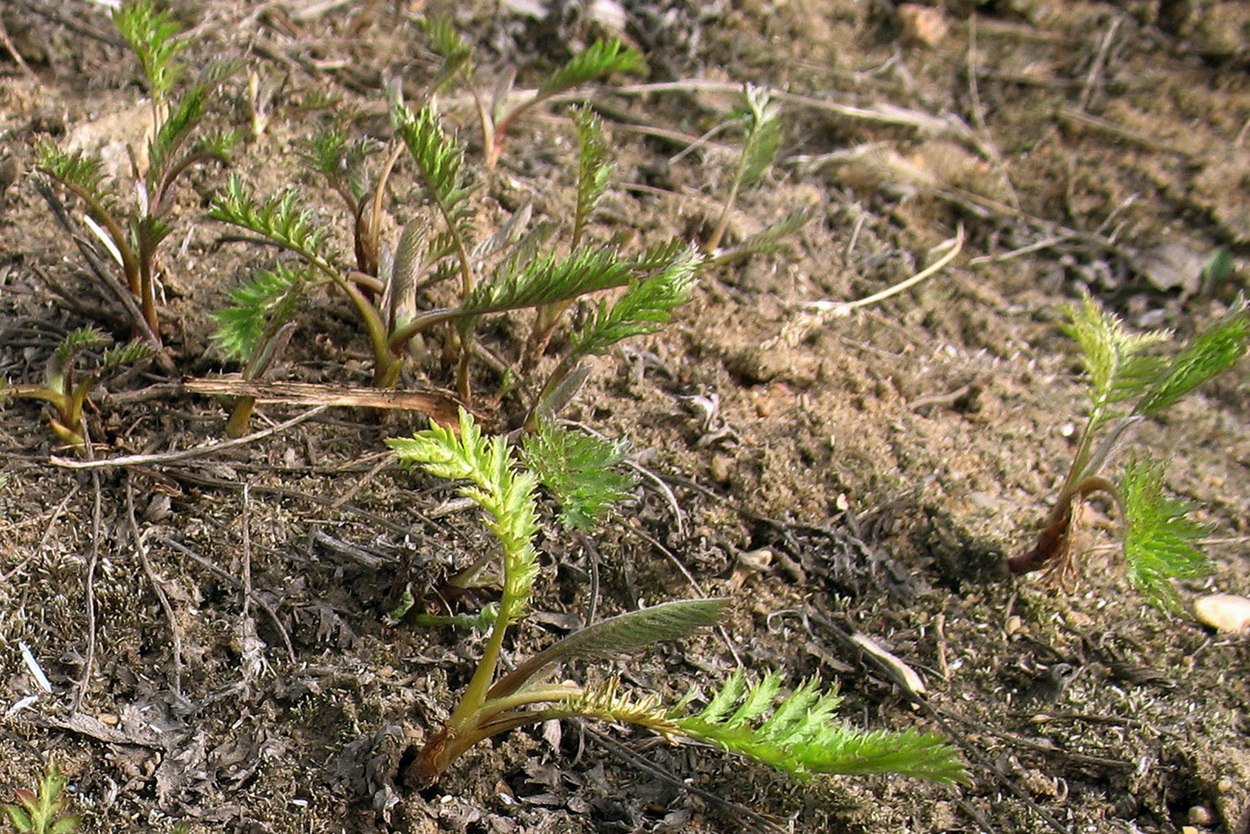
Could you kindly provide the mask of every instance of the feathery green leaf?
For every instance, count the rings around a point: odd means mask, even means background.
[[[667,737],[684,734],[678,724],[671,719],[655,694],[648,694],[641,697],[630,697],[619,692],[619,680],[612,679],[602,685],[582,691],[559,704],[553,709],[544,711],[543,716],[572,716],[594,718],[614,723],[625,723],[646,727]]]
[[[468,315],[478,315],[541,305],[577,297],[588,293],[625,285],[637,274],[634,262],[624,257],[614,246],[585,246],[560,259],[553,253],[535,257],[511,257],[498,267],[488,280],[481,282],[461,305],[461,311]]]
[[[1091,385],[1090,397],[1091,407],[1089,432],[1093,431],[1117,415],[1110,406],[1141,396],[1157,381],[1164,368],[1164,362],[1157,357],[1142,355],[1142,351],[1167,341],[1171,334],[1165,331],[1136,334],[1129,332],[1118,317],[1101,309],[1092,298],[1086,297],[1082,304],[1069,309],[1070,324],[1064,329],[1081,347],[1083,360]]]
[[[613,168],[609,149],[604,139],[601,120],[587,107],[575,109],[573,117],[577,132],[579,152],[577,191],[577,200],[573,228],[574,247],[578,244],[586,224],[598,206],[609,185]]]
[[[418,177],[442,215],[450,233],[459,240],[461,248],[467,251],[472,230],[472,209],[469,198],[474,189],[464,168],[464,148],[443,130],[432,102],[426,104],[416,115],[400,101],[392,105],[392,118],[397,132],[405,143],[418,170]]]
[[[654,332],[662,328],[671,318],[671,311],[689,299],[697,272],[703,261],[703,255],[693,246],[678,246],[670,244],[645,253],[635,262],[638,270],[653,273],[637,281],[614,302],[603,301],[583,329],[573,334],[571,352],[579,356],[603,353],[622,339]]]
[[[106,350],[103,355],[101,362],[102,370],[108,371],[116,368],[134,364],[146,358],[152,354],[152,347],[143,340],[135,339],[117,347]]]
[[[538,97],[545,98],[580,84],[600,78],[613,72],[642,73],[646,71],[646,64],[641,54],[617,40],[613,39],[608,41],[598,40],[586,49],[575,55],[562,67],[551,74],[539,88]]]
[[[1212,570],[1210,563],[1194,546],[1207,532],[1206,528],[1186,516],[1191,507],[1164,494],[1164,465],[1144,460],[1134,460],[1126,467],[1119,484],[1125,519],[1123,549],[1129,580],[1157,606],[1175,611],[1180,609],[1179,598],[1171,580],[1207,576]]]
[[[37,148],[38,158],[37,169],[102,207],[107,208],[115,196],[102,169],[103,165],[99,159],[87,156],[81,151],[64,151],[48,139],[40,139]]]
[[[1196,387],[1232,366],[1246,351],[1247,338],[1250,333],[1250,317],[1243,299],[1239,299],[1229,313],[1216,324],[1194,337],[1167,365],[1161,376],[1134,410],[1146,416],[1154,416],[1169,407]]]
[[[910,730],[899,732],[858,730],[832,717],[841,700],[836,691],[822,692],[816,679],[806,681],[773,710],[773,703],[780,688],[779,675],[767,675],[759,684],[749,685],[740,671],[731,676],[703,711],[689,716],[667,715],[681,733],[798,776],[816,773],[849,774],[892,772],[946,783],[964,781],[967,774],[955,751],[941,736]]]
[[[430,86],[431,96],[452,80],[463,70],[471,66],[472,49],[458,34],[450,17],[443,15],[435,15],[424,19],[419,23],[428,38],[431,50],[441,58],[443,63],[435,80]]]
[[[358,204],[367,193],[365,162],[377,149],[376,143],[363,138],[351,139],[343,124],[335,124],[319,130],[308,139],[299,150],[299,154],[313,170],[325,178],[333,187],[344,191]]]
[[[45,381],[48,389],[67,394],[66,379],[69,374],[71,366],[81,352],[107,346],[112,343],[113,338],[96,327],[88,325],[74,330],[67,334],[50,358],[45,371]]]
[[[628,497],[637,479],[633,474],[618,468],[628,451],[628,442],[616,442],[566,429],[549,420],[541,420],[536,432],[523,436],[522,457],[526,465],[552,493],[560,507],[560,518],[565,529],[591,530],[612,505]]]
[[[271,332],[294,316],[302,298],[304,288],[311,278],[307,272],[279,264],[274,270],[258,270],[249,282],[228,292],[233,305],[213,314],[218,326],[212,338],[227,357],[240,361],[247,361],[262,341],[266,332]]]
[[[327,228],[315,222],[313,212],[299,203],[299,190],[292,188],[259,202],[249,194],[238,177],[232,175],[225,189],[214,195],[208,217],[244,228],[297,253],[319,267],[326,269],[333,260],[332,255],[324,251],[328,232]]]
[[[461,410],[459,435],[449,428],[437,425],[410,438],[394,438],[386,441],[401,461],[419,465],[435,477],[469,480],[473,485],[462,488],[461,494],[473,500],[488,513],[487,525],[503,545],[504,589],[500,605],[500,621],[505,624],[519,617],[528,601],[538,572],[537,556],[532,543],[538,529],[535,491],[538,481],[532,473],[517,471],[505,437],[484,438],[470,413]]]
[[[156,11],[151,0],[139,0],[135,2],[124,3],[114,12],[113,19],[119,32],[128,43],[139,59],[151,93],[157,101],[164,100],[184,69],[175,59],[189,44],[189,40],[179,37],[179,26],[168,13]]]

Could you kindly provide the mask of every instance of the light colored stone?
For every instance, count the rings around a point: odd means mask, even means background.
[[[1193,604],[1194,615],[1202,623],[1224,632],[1239,633],[1250,627],[1250,599],[1242,596],[1230,594],[1214,594],[1197,599]]]

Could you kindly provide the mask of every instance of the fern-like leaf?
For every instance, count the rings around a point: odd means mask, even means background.
[[[1065,329],[1078,343],[1082,351],[1082,359],[1090,381],[1090,433],[1117,415],[1112,408],[1115,404],[1142,396],[1159,378],[1165,366],[1159,358],[1141,354],[1146,349],[1167,341],[1171,334],[1162,330],[1137,335],[1128,331],[1118,317],[1101,309],[1092,298],[1086,297],[1082,304],[1069,310],[1070,323]]]
[[[37,169],[84,198],[95,203],[103,209],[110,207],[115,195],[103,171],[103,165],[99,159],[87,156],[81,151],[64,151],[48,139],[39,141],[37,148],[38,160]]]
[[[573,56],[565,65],[548,76],[539,89],[538,98],[545,98],[567,89],[602,77],[614,72],[641,73],[646,72],[646,64],[641,54],[617,40],[613,39],[608,41],[598,40],[585,50]]]
[[[617,442],[565,429],[552,421],[544,420],[539,422],[537,431],[523,436],[522,456],[526,466],[538,476],[540,482],[552,493],[560,507],[561,522],[566,529],[589,530],[596,526],[611,506],[627,498],[636,483],[636,476],[619,468],[629,449],[627,442]]]
[[[586,224],[598,206],[607,190],[611,178],[613,166],[607,144],[604,139],[601,120],[588,108],[580,108],[574,111],[574,122],[576,126],[579,152],[577,192],[577,204],[574,217],[573,234],[574,248],[579,243]]]
[[[474,189],[464,168],[464,148],[443,130],[433,104],[428,102],[416,115],[400,101],[392,105],[392,117],[396,130],[405,143],[418,170],[419,179],[435,203],[451,234],[458,239],[458,248],[467,253],[472,229],[472,210],[469,199]]]
[[[589,293],[626,285],[637,273],[635,264],[612,246],[583,246],[562,259],[551,253],[536,257],[511,257],[496,270],[489,279],[480,283],[460,307],[464,315],[478,315],[536,306],[574,298]]]
[[[1169,407],[1199,385],[1229,368],[1244,355],[1250,328],[1250,314],[1246,309],[1244,299],[1240,299],[1221,321],[1194,337],[1168,364],[1162,375],[1138,404],[1135,411],[1146,416],[1154,416]]]
[[[948,783],[966,780],[966,772],[955,751],[941,736],[910,730],[899,732],[858,730],[832,717],[842,699],[835,691],[822,691],[816,679],[806,681],[774,708],[781,679],[774,673],[753,686],[737,671],[700,713],[682,716],[670,712],[669,717],[681,733],[800,777],[815,773],[844,774],[891,772]]]
[[[1181,607],[1172,580],[1206,576],[1213,571],[1210,563],[1195,547],[1196,541],[1206,535],[1207,529],[1186,516],[1191,507],[1164,494],[1164,465],[1143,460],[1134,460],[1127,467],[1120,480],[1119,487],[1125,518],[1123,549],[1129,580],[1157,606],[1176,612]]]
[[[367,190],[365,171],[365,163],[369,156],[377,150],[377,144],[366,139],[352,139],[342,124],[334,124],[318,131],[304,144],[299,153],[312,169],[326,179],[331,186],[349,196],[356,205],[364,198]]]
[[[461,410],[459,436],[452,429],[437,425],[410,438],[389,439],[387,443],[401,461],[419,465],[435,477],[469,480],[471,484],[460,491],[488,512],[487,525],[502,544],[504,573],[504,591],[500,606],[500,621],[505,625],[519,617],[528,601],[538,572],[537,556],[532,543],[538,529],[535,489],[538,481],[532,473],[518,471],[504,436],[485,438],[470,414]]]
[[[85,351],[107,346],[113,342],[112,337],[94,326],[85,326],[70,332],[62,341],[49,360],[45,372],[45,381],[48,388],[61,393],[68,393],[66,382],[72,365],[78,356]]]
[[[257,271],[249,282],[230,291],[229,296],[234,305],[212,314],[218,326],[212,337],[214,341],[228,358],[247,362],[262,341],[265,333],[271,332],[292,318],[298,308],[304,287],[309,280],[307,272],[279,265],[276,269]]]
[[[103,355],[101,363],[102,370],[108,371],[117,368],[135,364],[152,355],[152,347],[148,342],[136,339],[119,346],[106,350]]]
[[[209,212],[211,218],[241,227],[299,254],[319,268],[330,270],[333,257],[326,249],[327,228],[317,223],[311,210],[300,204],[298,190],[290,189],[259,202],[249,194],[238,177],[232,175],[225,189],[214,196]]]
[[[684,733],[679,725],[672,720],[656,695],[650,694],[639,697],[630,697],[619,692],[619,680],[613,679],[604,684],[581,692],[543,713],[544,717],[571,716],[590,718],[621,724],[631,724],[648,728],[669,738]]]
[[[751,255],[776,253],[789,251],[791,247],[790,239],[813,217],[814,213],[810,208],[802,208],[791,212],[782,219],[747,237],[724,251],[717,251],[714,263],[721,264]]]
[[[115,26],[138,57],[154,99],[161,101],[166,97],[182,73],[183,68],[175,59],[190,43],[187,39],[179,37],[179,26],[168,13],[156,11],[151,0],[122,3],[113,16]]]
[[[623,339],[655,332],[669,322],[672,310],[689,300],[697,272],[703,261],[703,256],[695,247],[670,245],[645,253],[637,262],[639,271],[652,273],[635,283],[614,302],[602,301],[585,327],[573,335],[571,353],[577,356],[603,353]]]

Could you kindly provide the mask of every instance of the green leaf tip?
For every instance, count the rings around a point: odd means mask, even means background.
[[[182,73],[183,67],[174,60],[190,44],[187,39],[179,37],[180,28],[169,13],[157,11],[150,0],[123,3],[113,14],[114,25],[138,57],[153,96],[159,100],[166,96]]]

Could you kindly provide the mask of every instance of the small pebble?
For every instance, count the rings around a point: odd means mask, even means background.
[[[1195,617],[1204,624],[1223,632],[1238,633],[1250,626],[1250,598],[1231,594],[1213,594],[1195,600],[1193,607]]]
[[[1191,825],[1195,826],[1208,827],[1212,824],[1214,818],[1211,810],[1204,806],[1197,805],[1190,808],[1187,813],[1187,822]]]

